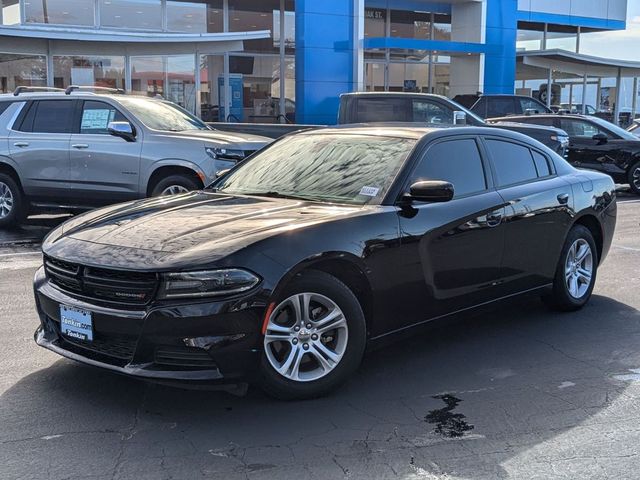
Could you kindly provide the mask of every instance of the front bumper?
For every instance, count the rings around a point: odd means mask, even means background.
[[[239,298],[187,304],[155,305],[139,310],[121,310],[74,298],[50,284],[41,267],[35,275],[34,284],[36,304],[41,324],[36,331],[34,337],[37,344],[67,358],[122,374],[166,383],[217,384],[235,384],[250,381],[257,368],[261,353],[261,325],[266,305],[259,295],[253,294]],[[94,339],[90,342],[66,337],[60,333],[60,305],[91,311]]]

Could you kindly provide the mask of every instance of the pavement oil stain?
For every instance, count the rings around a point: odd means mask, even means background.
[[[443,394],[432,397],[441,400],[447,405],[440,409],[430,411],[425,417],[425,422],[435,424],[435,432],[446,437],[453,438],[461,437],[467,432],[473,429],[474,426],[466,422],[464,414],[452,412],[457,407],[461,400],[449,394]]]

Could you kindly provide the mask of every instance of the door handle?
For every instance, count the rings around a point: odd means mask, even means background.
[[[503,215],[501,211],[496,211],[489,213],[486,218],[488,222],[486,222],[489,227],[495,227],[501,224],[503,217]]]
[[[557,195],[557,199],[560,204],[563,205],[567,205],[570,197],[569,198],[569,194],[565,193]]]
[[[29,143],[27,142],[15,142],[14,145],[16,147],[24,148],[29,146]]]
[[[81,149],[85,149],[89,147],[89,145],[87,144],[74,144],[73,143],[72,148]]]

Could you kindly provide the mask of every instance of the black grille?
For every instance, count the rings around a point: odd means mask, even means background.
[[[135,272],[89,267],[63,261],[46,256],[44,261],[46,274],[50,281],[59,288],[71,294],[85,298],[98,300],[108,303],[114,303],[128,305],[144,305],[150,302],[153,298],[158,285],[158,277],[155,273]]]
[[[62,336],[63,340],[65,344],[76,346],[84,350],[88,350],[92,352],[127,361],[132,360],[136,345],[136,339],[131,337],[124,337],[112,336],[104,337],[96,336],[93,341],[84,341],[76,339],[72,339]]]
[[[208,354],[207,352],[201,349],[192,347],[178,347],[164,346],[156,348],[154,363],[157,365],[176,367],[205,368],[209,369],[216,368],[216,364]]]

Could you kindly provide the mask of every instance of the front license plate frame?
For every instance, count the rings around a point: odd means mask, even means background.
[[[93,324],[92,313],[89,311],[64,305],[60,305],[60,330],[63,335],[71,339],[92,342],[93,340]]]

